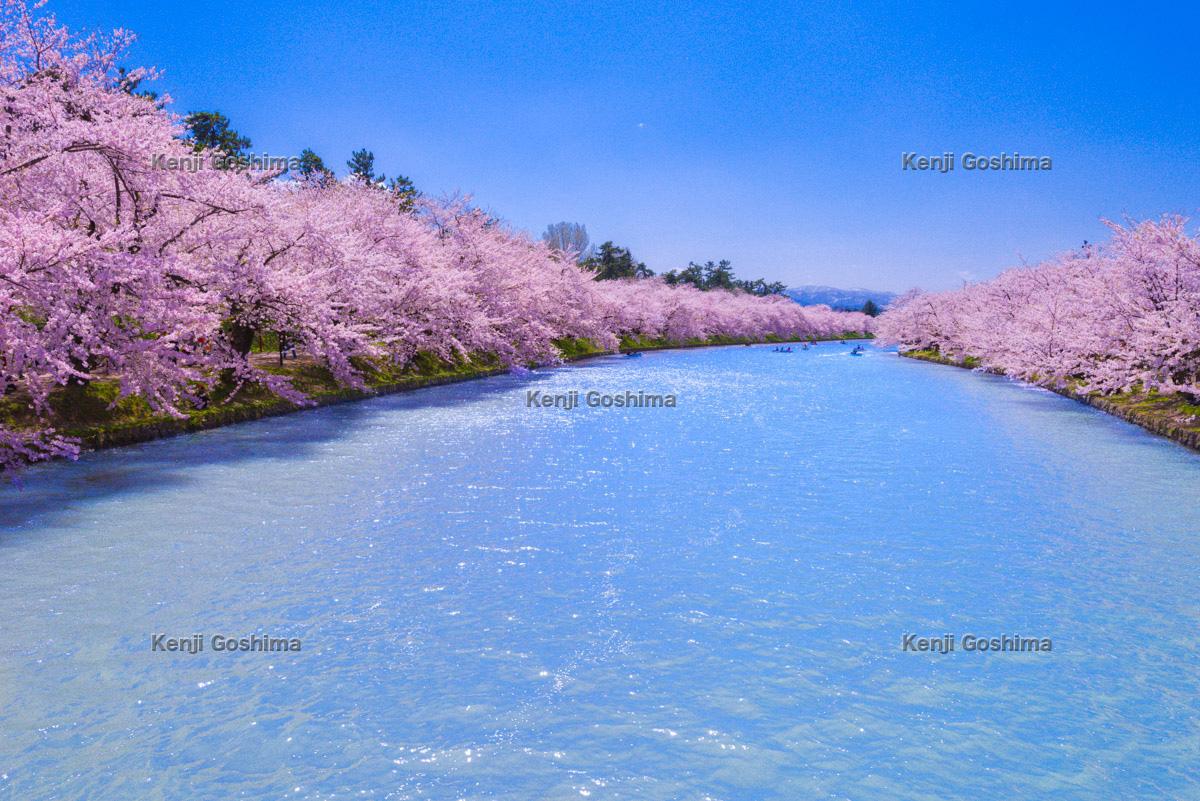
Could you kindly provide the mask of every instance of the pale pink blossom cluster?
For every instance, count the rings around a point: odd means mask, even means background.
[[[1135,389],[1200,394],[1200,240],[1186,231],[1186,219],[1167,215],[1161,219],[1123,225],[1109,224],[1111,239],[1102,246],[1087,246],[1031,267],[1008,270],[992,280],[941,293],[911,293],[899,300],[876,322],[879,342],[898,344],[901,349],[934,349],[951,358],[977,357],[982,367],[1055,388],[1067,386],[1106,393]]]
[[[124,90],[142,71],[121,75],[115,66],[131,35],[74,37],[50,16],[34,14],[21,0],[0,0],[0,400],[27,404],[42,426],[0,431],[0,471],[27,461],[74,453],[75,445],[52,430],[51,391],[104,378],[119,381],[121,397],[137,396],[161,413],[179,416],[191,405],[207,403],[207,393],[218,380],[260,383],[298,404],[306,400],[285,378],[255,367],[248,358],[254,339],[263,332],[279,332],[348,386],[361,386],[360,358],[390,359],[401,366],[423,351],[448,359],[488,353],[511,365],[555,362],[560,356],[555,340],[586,337],[612,349],[623,334],[680,339],[716,336],[823,335],[868,328],[865,316],[799,306],[786,299],[668,286],[657,280],[597,282],[574,259],[493,219],[463,200],[422,201],[411,211],[385,190],[347,181],[293,181],[263,171],[161,168],[165,162],[194,156],[166,99],[156,102]]]
[[[873,318],[859,312],[835,311],[825,305],[801,306],[783,295],[761,297],[742,292],[715,290],[701,291],[688,284],[668,285],[659,278],[592,282],[599,297],[597,307],[604,327],[615,332],[679,340],[723,336],[727,337],[756,338],[771,335],[782,337],[829,337],[851,332],[870,332]]]

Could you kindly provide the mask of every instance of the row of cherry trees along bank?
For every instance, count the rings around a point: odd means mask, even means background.
[[[1031,267],[1008,270],[993,280],[942,293],[912,293],[898,300],[877,322],[876,333],[881,342],[898,344],[902,350],[930,349],[952,359],[976,358],[981,367],[1047,386],[1108,394],[1125,391],[1183,393],[1194,401],[1200,393],[1200,240],[1187,232],[1184,218],[1170,216],[1154,221],[1111,226],[1111,239],[1100,247],[1090,245]]]
[[[248,357],[257,334],[281,334],[347,387],[363,387],[362,365],[374,362],[403,367],[421,353],[452,361],[483,355],[511,366],[559,360],[555,341],[580,337],[613,349],[623,334],[684,340],[711,337],[818,336],[868,328],[866,316],[795,305],[789,299],[670,286],[658,280],[595,281],[574,258],[511,229],[462,200],[404,202],[378,186],[326,178],[304,183],[253,170],[213,169],[207,152],[199,165],[167,103],[125,91],[146,72],[121,73],[115,63],[132,38],[126,32],[80,38],[14,0],[0,0],[0,404],[25,410],[32,425],[0,424],[0,471],[31,460],[74,454],[76,445],[55,433],[51,397],[99,380],[118,381],[121,397],[141,397],[155,413],[180,416],[253,383],[299,405],[307,400],[284,376],[258,369]],[[170,163],[189,164],[189,169],[162,169]]]

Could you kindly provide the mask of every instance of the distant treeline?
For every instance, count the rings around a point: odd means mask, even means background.
[[[548,226],[542,239],[552,247],[565,253],[574,253],[580,266],[595,274],[597,280],[611,280],[627,278],[650,278],[656,275],[646,264],[635,259],[629,249],[607,241],[593,249],[585,226],[578,223],[560,222]],[[701,265],[691,261],[686,268],[668,271],[660,276],[667,285],[687,284],[704,291],[716,289],[742,290],[754,295],[762,296],[783,294],[787,288],[783,282],[768,282],[762,278],[750,280],[738,279],[735,275],[730,260],[715,262],[710,260]]]

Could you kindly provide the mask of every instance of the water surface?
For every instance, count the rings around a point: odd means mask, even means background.
[[[1001,379],[830,344],[784,355],[763,347],[664,352],[436,388],[120,449],[30,471],[24,491],[0,490],[0,799],[687,799],[1200,798],[1200,457],[1093,409]],[[1051,637],[1050,653],[907,653],[900,648],[905,634]],[[539,410],[526,405],[529,390],[675,393],[677,408]],[[299,653],[155,653],[153,634],[298,637]]]

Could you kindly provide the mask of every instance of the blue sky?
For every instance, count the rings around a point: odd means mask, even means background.
[[[454,2],[388,3],[363,0],[176,3],[123,0],[53,0],[49,8],[74,29],[130,28],[141,37],[128,63],[158,65],[166,74],[153,88],[172,94],[177,111],[220,109],[260,152],[291,156],[308,146],[341,170],[351,150],[367,145],[383,171],[407,173],[428,194],[471,193],[487,209],[536,234],[559,219],[585,223],[594,241],[613,239],[659,272],[706,259],[730,259],[741,276],[894,290],[948,287],[1105,236],[1099,219],[1195,213],[1200,205],[1200,93],[1195,52],[1196,12],[1098,4],[1082,7],[902,4]],[[1041,173],[902,172],[901,152],[938,153],[1050,155],[1054,167]]]

